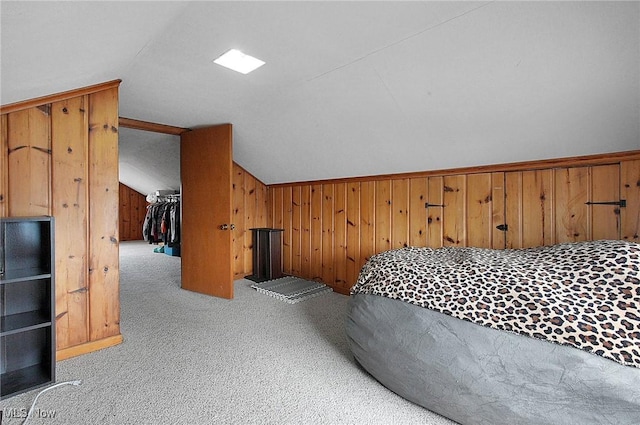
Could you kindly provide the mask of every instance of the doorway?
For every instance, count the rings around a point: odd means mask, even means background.
[[[157,204],[161,200],[174,200],[178,202],[181,185],[180,174],[180,133],[189,130],[181,128],[162,125],[124,118],[119,119],[119,176],[120,186],[119,223],[121,247],[120,251],[121,263],[124,256],[131,255],[134,251],[136,256],[147,253],[151,256],[157,257],[153,262],[166,255],[179,256],[179,238],[177,241],[174,235],[179,235],[179,228],[174,230],[171,238],[177,244],[177,249],[172,249],[165,253],[165,242],[159,233],[150,238],[150,231],[144,232],[144,222],[146,214],[151,205]],[[180,274],[180,258],[172,260],[172,264],[177,265]],[[137,250],[128,249],[127,244],[135,244],[139,245]],[[157,197],[158,193],[171,196]]]

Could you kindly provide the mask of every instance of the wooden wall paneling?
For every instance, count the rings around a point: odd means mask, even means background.
[[[322,233],[323,229],[322,225],[323,203],[324,202],[322,190],[322,185],[318,184],[316,185],[311,185],[311,199],[310,203],[311,223],[311,246],[310,269],[310,275],[311,279],[320,281],[322,278],[323,259],[322,250],[323,242]]]
[[[427,218],[429,209],[425,207],[428,197],[428,193],[427,178],[413,178],[409,180],[409,221],[408,225],[409,235],[409,246],[423,247],[427,246]]]
[[[589,200],[589,167],[577,167],[573,168],[563,168],[555,170],[555,204],[554,208],[556,213],[556,243],[573,242],[589,240],[590,236],[590,210],[586,204]]]
[[[506,200],[505,211],[506,219],[509,229],[506,233],[507,238],[506,243],[506,248],[523,248],[555,244],[554,196],[555,190],[554,180],[555,174],[553,170],[533,170],[535,171],[510,172],[505,174]]]
[[[505,247],[509,249],[519,248],[523,246],[523,193],[523,172],[519,171],[505,173],[505,221],[508,226],[508,230],[505,235]]]
[[[282,252],[283,270],[291,270],[292,262],[292,187],[285,187],[283,190],[283,222],[282,229],[284,229],[282,233]],[[288,271],[283,273],[289,273]]]
[[[479,174],[470,174],[466,178],[465,202],[467,206],[466,211],[466,246],[486,248],[491,248],[492,244],[493,228],[492,223],[493,213],[492,196],[493,192],[492,177],[490,173],[481,173]]]
[[[33,211],[41,211],[41,214],[52,215],[51,200],[51,153],[52,149],[51,138],[51,104],[46,104],[38,107],[29,109],[30,113],[30,117],[29,121],[31,138],[30,142],[31,154],[31,177],[35,180],[31,188],[32,199],[31,197]]]
[[[502,224],[506,224],[505,213],[505,175],[501,172],[491,173],[492,199],[491,203],[492,213],[491,225],[492,239],[490,248],[499,249],[504,249],[506,244],[506,231],[499,230],[497,227]]]
[[[376,253],[376,197],[375,182],[360,182],[360,261],[359,266],[362,267],[370,257]]]
[[[427,202],[431,205],[438,205],[427,208],[427,247],[438,248],[443,246],[444,236],[444,223],[443,225],[444,211],[445,207],[443,207],[444,203],[444,177],[429,177],[427,180],[427,190],[428,188]]]
[[[139,220],[140,214],[140,199],[144,197],[130,187],[126,194],[128,198],[128,202],[129,206],[128,216],[129,226],[127,234],[127,240],[138,240],[142,239],[142,224]],[[122,235],[120,235],[120,241],[122,241]]]
[[[249,263],[251,272],[253,272],[253,232],[248,230],[252,228],[261,228],[263,227],[276,228],[276,212],[277,208],[282,209],[282,204],[276,205],[276,198],[277,188],[271,188],[263,185],[256,178],[255,198],[251,201],[255,203],[255,217],[251,222],[246,219],[247,223],[246,227],[247,233],[245,236],[246,246],[249,252],[245,252],[245,257]],[[282,216],[280,216],[279,221],[282,221]],[[261,210],[261,204],[263,207]]]
[[[232,170],[233,174],[232,179],[232,209],[231,222],[236,227],[232,230],[233,240],[232,244],[233,248],[233,272],[235,278],[244,277],[246,269],[244,249],[246,228],[245,227],[245,216],[244,216],[246,196],[245,191],[245,171],[233,162]]]
[[[620,164],[596,166],[591,167],[591,190],[590,201],[595,202],[618,202],[620,199]],[[591,232],[590,239],[596,240],[609,239],[620,239],[621,226],[620,219],[621,208],[619,206],[594,204],[590,206],[591,214],[591,224],[590,222]]]
[[[283,194],[287,189],[279,188],[270,189],[239,165],[233,161],[231,183],[232,195],[231,222],[235,227],[232,232],[233,274],[234,279],[245,277],[253,273],[253,256],[252,252],[253,242],[253,233],[250,229],[270,226],[282,228],[274,225],[273,221],[282,222],[285,206],[281,199],[277,203],[274,198],[277,193]],[[278,218],[274,218],[277,213]]]
[[[145,196],[125,185],[121,183],[119,185],[119,227],[120,241],[143,240],[142,228],[146,212],[147,203]]]
[[[621,199],[626,200],[627,206],[620,209],[621,217],[621,239],[634,242],[640,242],[640,160],[621,161]]]
[[[268,226],[266,226],[272,228],[274,227],[273,218],[273,211],[275,207],[274,204],[274,195],[275,189],[278,187],[268,187],[267,190],[267,209],[266,213]]]
[[[272,194],[273,204],[272,212],[273,216],[273,228],[282,229],[284,224],[284,206],[283,202],[284,188],[280,187],[274,189]],[[286,230],[282,232],[283,234]]]
[[[392,225],[391,240],[391,248],[394,249],[406,247],[409,245],[409,179],[392,180],[392,200],[391,204],[392,214],[391,221]]]
[[[131,189],[130,194],[136,202],[131,204],[134,204],[133,210],[134,218],[132,218],[132,225],[130,239],[133,240],[143,240],[143,236],[142,231],[147,209],[146,210],[147,204],[146,197],[138,192]]]
[[[321,269],[320,281],[329,283],[334,282],[335,278],[334,269],[334,246],[335,248],[334,240],[335,234],[334,225],[335,211],[334,184],[325,184],[321,186],[322,194],[322,209],[321,213],[322,235],[321,252],[322,250]]]
[[[129,236],[131,232],[131,222],[130,201],[129,192],[124,184],[120,183],[119,186],[119,210],[118,214],[119,220],[119,227],[120,241],[124,241],[129,240]]]
[[[604,157],[576,162],[588,166],[557,169],[540,167],[525,171],[521,167],[481,168],[487,172],[453,173],[448,174],[402,177],[377,176],[368,180],[361,178],[299,183],[274,186],[291,188],[291,225],[284,226],[291,229],[292,270],[299,259],[302,277],[315,276],[317,256],[312,256],[317,233],[312,222],[320,208],[322,226],[321,261],[323,265],[321,278],[337,291],[347,293],[365,262],[375,253],[409,244],[430,246],[436,248],[445,245],[519,248],[557,243],[556,236],[567,231],[564,241],[584,238],[599,231],[590,229],[588,223],[600,221],[596,214],[591,215],[586,207],[587,195],[611,192],[614,173]],[[636,238],[640,224],[638,192],[640,188],[640,150],[620,170],[625,182],[620,197],[626,199],[631,208],[621,210],[621,227],[627,238]],[[321,186],[322,198],[312,195],[311,188]],[[333,220],[333,241],[330,245],[328,220]],[[330,281],[329,258],[333,258],[333,281]],[[506,232],[495,229],[500,223],[509,225]],[[606,165],[601,172],[591,168]],[[567,162],[557,161],[551,163],[571,165]],[[425,208],[425,202],[437,206]]]
[[[335,277],[334,281],[338,292],[347,293],[354,282],[349,282],[347,276],[347,210],[347,183],[337,183],[334,187],[334,194],[335,216],[334,220],[335,236],[334,249],[335,254],[334,267]]]
[[[391,249],[391,217],[392,209],[391,205],[392,201],[391,192],[392,188],[390,180],[381,180],[375,182],[375,197],[376,201],[375,214],[375,223],[376,235],[375,252],[378,253]]]
[[[361,267],[360,249],[361,241],[360,231],[361,227],[360,198],[361,194],[359,181],[358,182],[348,183],[346,188],[347,194],[346,223],[347,240],[346,245],[346,272],[347,282],[356,283]]]
[[[8,118],[7,114],[2,114],[0,117],[0,217],[5,217],[9,214],[7,212],[8,190],[8,131],[7,127],[8,123]]]
[[[273,199],[274,203],[273,214],[273,228],[282,228],[283,224],[283,188],[276,188],[273,192]]]
[[[119,79],[111,82],[9,105],[2,106],[2,153],[0,157],[0,201],[1,214],[9,216],[40,215],[53,215],[56,219],[56,297],[57,359],[64,359],[120,343],[123,339],[119,332],[119,273],[118,269],[119,203],[117,143],[118,93]]]
[[[552,169],[523,172],[523,190],[526,196],[527,203],[524,205],[523,218],[523,247],[548,246],[556,243],[555,234],[555,174]]]
[[[89,200],[90,204],[89,215],[89,294],[90,316],[90,340],[97,340],[120,334],[119,325],[120,312],[119,297],[119,266],[118,197],[119,193],[118,154],[118,88],[113,88],[89,95]]]
[[[442,244],[445,246],[466,246],[467,241],[465,232],[466,226],[466,179],[466,175],[453,175],[451,176],[445,176],[443,182],[443,201],[444,205],[443,212],[443,233]]]
[[[292,211],[291,236],[291,245],[292,249],[291,260],[291,266],[290,270],[285,269],[284,273],[289,273],[295,276],[302,276],[302,254],[303,250],[302,245],[302,190],[300,186],[295,186],[291,188],[292,194],[292,203],[291,207]]]
[[[268,227],[273,227],[273,192],[275,188],[271,187],[267,187],[264,193],[264,200],[266,207],[264,211],[265,219],[268,224]],[[258,194],[258,198],[261,196]],[[259,199],[258,202],[259,204]]]
[[[130,240],[143,240],[143,233],[142,231],[147,209],[147,202],[145,196],[136,191],[130,191],[130,195],[133,201],[131,203],[133,207],[132,211],[133,215],[131,221],[131,229]]]
[[[8,200],[8,216],[34,216],[51,214],[50,201],[51,149],[50,130],[50,104],[39,107],[34,107],[8,114]]]
[[[267,224],[270,223],[269,212],[270,211],[269,196],[270,191],[268,187],[260,182],[256,182],[256,201],[255,224],[256,227],[267,227]]]
[[[311,198],[311,185],[303,185],[301,188],[301,265],[301,277],[310,278],[311,274],[310,264],[311,254],[311,210],[310,206]]]
[[[52,213],[55,218],[56,286],[56,346],[60,349],[89,342],[89,308],[87,271],[88,267],[88,224],[87,220],[89,208],[88,201],[88,127],[87,100],[86,95],[53,103],[51,107],[52,163]]]

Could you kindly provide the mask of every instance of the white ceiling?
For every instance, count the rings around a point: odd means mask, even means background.
[[[1,1],[1,104],[5,104],[120,78],[120,116],[188,128],[231,122],[234,126],[234,160],[266,184],[428,170],[640,149],[640,2],[482,2],[389,1],[189,2],[15,2]],[[166,149],[145,149],[149,156],[133,154],[137,131],[121,131],[121,180],[143,193],[180,185],[177,157],[159,159]],[[249,75],[241,75],[213,63],[215,57],[233,47],[266,61],[265,65]],[[137,146],[150,144],[145,137]]]
[[[169,190],[180,191],[180,136],[131,129],[120,127],[119,132],[119,173],[120,181],[137,191],[146,195],[157,190]]]

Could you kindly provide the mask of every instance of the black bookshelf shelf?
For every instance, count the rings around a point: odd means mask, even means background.
[[[29,269],[12,270],[5,272],[3,276],[1,277],[2,283],[7,284],[9,283],[20,282],[27,280],[46,279],[50,279],[51,275],[48,270],[39,268],[32,268]]]
[[[0,316],[0,336],[4,336],[12,334],[26,331],[43,327],[51,326],[50,316],[41,311],[31,311],[28,312],[4,316]]]
[[[23,217],[19,218],[0,218],[0,400],[51,383],[55,381],[55,319],[54,254],[54,219],[50,217]]]

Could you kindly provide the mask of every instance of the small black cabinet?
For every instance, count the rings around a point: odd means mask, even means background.
[[[263,228],[252,228],[252,238],[253,246],[252,250],[253,270],[253,274],[247,277],[247,279],[257,282],[280,278],[284,276],[282,269],[282,259],[281,255],[282,235],[283,229]]]
[[[54,219],[50,217],[26,217],[24,218],[0,218],[0,400],[8,397],[55,381],[55,325],[54,248]]]

